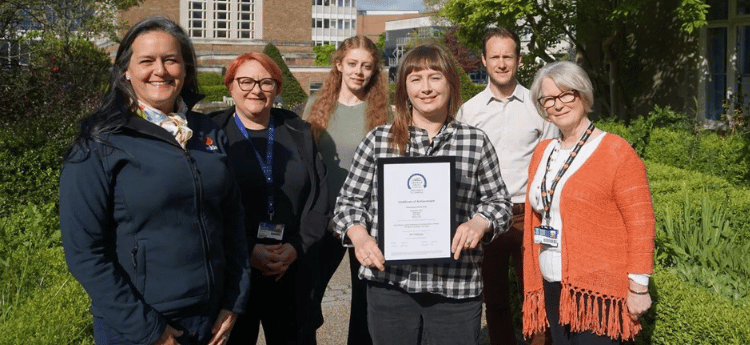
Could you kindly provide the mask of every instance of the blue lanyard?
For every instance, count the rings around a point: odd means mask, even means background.
[[[272,221],[274,213],[274,198],[273,194],[274,190],[273,185],[273,159],[274,137],[274,117],[271,115],[269,120],[267,142],[266,157],[265,162],[258,151],[255,147],[244,125],[237,114],[235,112],[234,117],[235,123],[239,130],[248,141],[255,154],[265,177],[267,188],[267,208],[269,216],[269,221]]]

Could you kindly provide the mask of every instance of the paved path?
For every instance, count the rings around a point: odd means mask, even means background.
[[[349,256],[344,254],[344,258],[335,274],[329,283],[322,304],[322,309],[325,321],[322,327],[317,330],[317,339],[319,345],[345,345],[347,336],[349,317],[349,308],[351,296],[351,289],[349,263]],[[482,332],[480,336],[480,343],[483,345],[488,345],[489,341],[484,314],[482,320]],[[265,345],[265,341],[262,335],[259,339],[258,344]],[[528,343],[519,341],[519,345]],[[517,334],[517,338],[520,339],[520,334]]]

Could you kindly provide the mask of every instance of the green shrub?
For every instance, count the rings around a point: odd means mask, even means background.
[[[666,210],[664,220],[657,225],[656,252],[656,262],[666,267],[673,267],[675,272],[684,280],[712,291],[738,305],[750,306],[750,262],[746,258],[746,254],[750,252],[750,242],[744,243],[737,239],[739,233],[729,226],[728,214],[723,205],[710,201],[707,193],[703,193],[699,210],[693,208],[687,195],[682,210]]]
[[[750,180],[750,148],[750,138],[739,132],[724,134],[709,130],[699,129],[694,120],[683,113],[673,111],[670,107],[663,107],[655,106],[646,118],[642,116],[634,120],[628,125],[609,119],[602,120],[596,123],[600,129],[620,135],[630,143],[642,158],[680,168],[687,169],[721,177],[736,185],[747,185]]]
[[[63,41],[53,36],[44,36],[39,40],[30,39],[26,44],[32,57],[27,68],[15,67],[0,70],[0,107],[3,111],[0,115],[0,218],[12,213],[16,206],[28,203],[40,204],[57,200],[57,182],[63,154],[77,133],[79,120],[92,111],[101,95],[110,64],[109,55],[91,42],[83,40]]]
[[[17,206],[29,203],[40,204],[49,202],[54,203],[58,200],[58,181],[64,153],[70,140],[62,139],[56,140],[51,140],[47,142],[36,142],[36,140],[29,140],[25,142],[0,139],[0,217],[12,214]],[[0,129],[0,137],[12,137],[13,128]],[[71,138],[74,134],[72,129],[68,132]]]
[[[223,85],[217,85],[201,86],[201,92],[207,96],[202,101],[216,102],[223,101],[224,97],[231,97],[231,96],[227,88]]]
[[[64,259],[59,230],[60,226],[55,203],[47,203],[38,206],[31,204],[18,207],[14,213],[7,217],[0,218],[0,335],[0,344],[92,344],[91,317],[88,312],[90,301],[79,283],[70,275]]]
[[[282,71],[283,85],[281,96],[284,102],[283,108],[295,111],[296,113],[301,114],[307,101],[308,96],[302,87],[289,69],[277,47],[271,43],[268,43],[265,47],[263,52],[276,62]]]
[[[315,64],[317,66],[332,66],[332,58],[336,51],[336,44],[329,44],[327,45],[317,45],[313,47],[313,51],[316,55]]]
[[[713,204],[724,205],[728,213],[727,218],[733,231],[737,233],[737,241],[744,243],[750,242],[750,190],[735,186],[720,177],[705,175],[699,172],[671,167],[667,165],[646,160],[645,161],[657,219],[662,222],[668,209],[673,211],[682,210],[685,204],[686,196],[690,203],[690,210],[699,210],[702,196],[705,193]]]
[[[216,85],[224,86],[224,76],[218,73],[202,72],[204,73],[198,73],[198,82],[200,87],[203,92],[203,88],[207,86],[218,86]]]
[[[92,317],[89,312],[90,300],[81,286],[68,272],[61,247],[36,249],[21,247],[16,252],[15,267],[9,271],[6,266],[3,270],[0,292],[3,296],[0,317],[0,345],[33,344],[93,344]],[[13,287],[13,282],[21,285]]]
[[[652,309],[642,318],[644,329],[636,339],[636,344],[674,345],[681,344],[750,344],[750,327],[747,322],[750,318],[750,307],[737,307],[713,293],[702,288],[694,286],[681,280],[671,269],[662,268],[657,266],[653,275],[650,289],[653,300]]]
[[[644,159],[656,161],[673,166],[700,172],[725,178],[731,183],[741,185],[750,181],[750,173],[747,168],[750,164],[750,150],[748,146],[750,142],[738,134],[731,134],[725,137],[709,131],[702,131],[694,136],[687,136],[683,133],[661,128],[655,128],[651,135],[651,139],[645,150]]]

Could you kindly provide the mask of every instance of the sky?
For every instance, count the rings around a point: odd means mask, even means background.
[[[424,8],[422,0],[357,0],[357,9],[362,10],[418,10],[422,11]]]

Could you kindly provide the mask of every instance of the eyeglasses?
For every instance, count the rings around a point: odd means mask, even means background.
[[[577,90],[570,90],[561,93],[557,96],[539,97],[538,101],[545,109],[553,107],[558,99],[563,103],[569,103],[573,102],[578,95],[579,95]]]
[[[240,78],[235,78],[239,86],[242,91],[250,91],[254,88],[256,84],[259,84],[260,89],[263,91],[273,91],[277,84],[276,80],[271,78],[264,78],[260,80],[255,80],[251,78],[247,77],[242,77]]]

